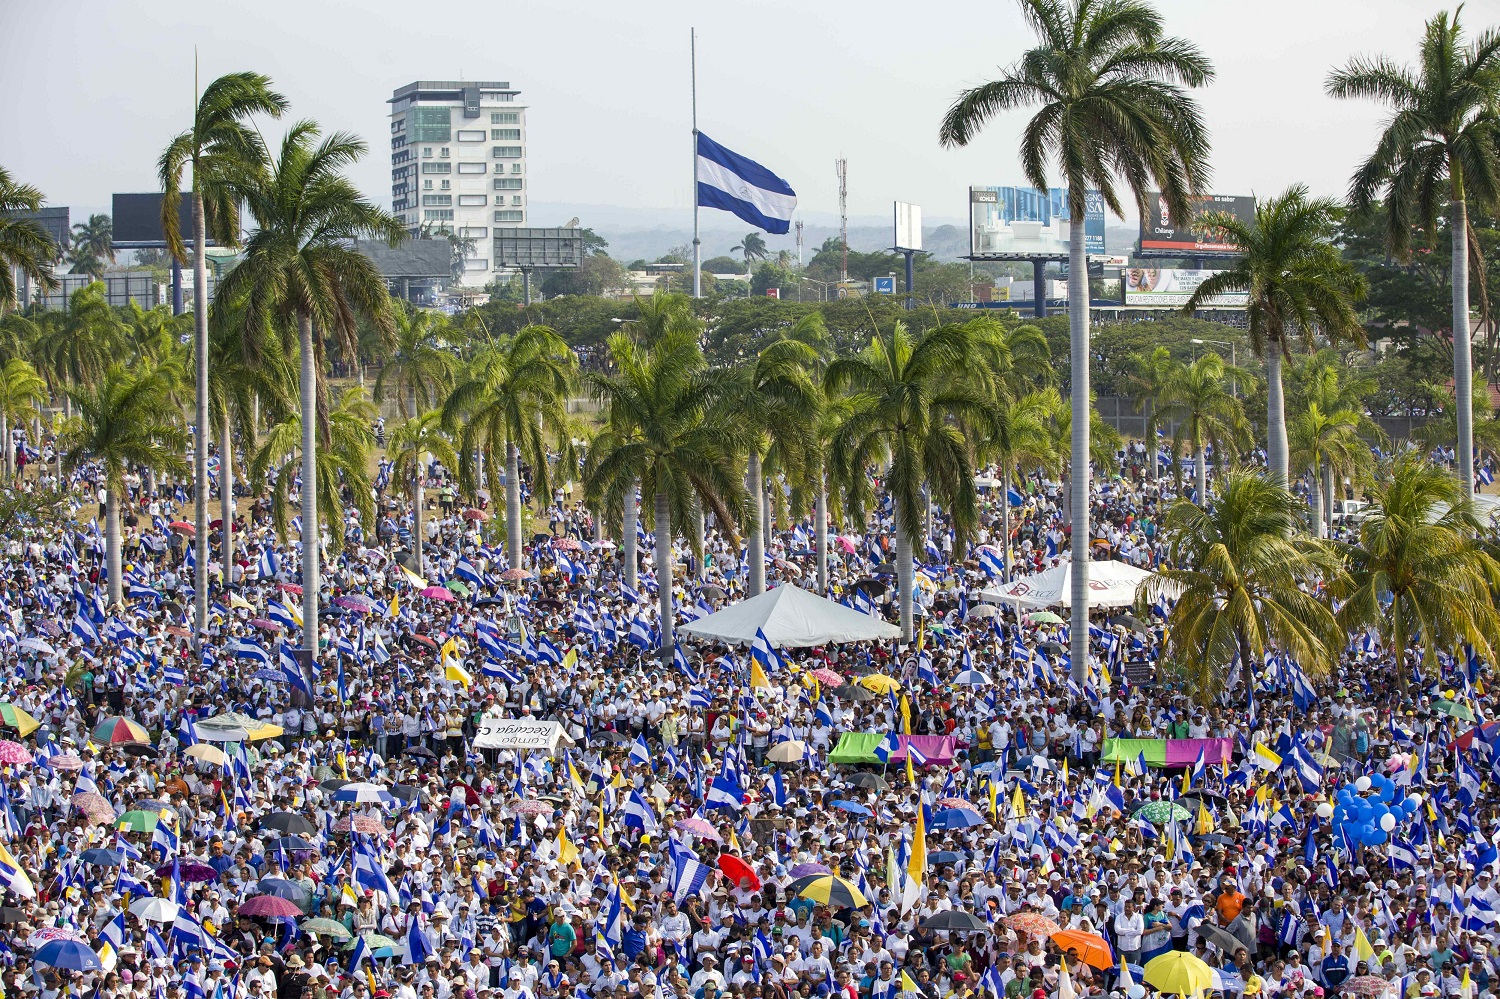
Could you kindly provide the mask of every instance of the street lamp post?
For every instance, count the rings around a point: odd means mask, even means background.
[[[1237,375],[1236,346],[1233,342],[1194,338],[1190,341],[1196,345],[1213,345],[1229,347],[1231,352],[1232,382],[1231,388],[1233,396],[1237,397]]]

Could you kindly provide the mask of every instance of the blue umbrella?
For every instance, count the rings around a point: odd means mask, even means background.
[[[934,813],[930,828],[937,829],[957,829],[983,824],[985,820],[979,815],[966,809],[946,809]]]
[[[91,865],[100,866],[118,867],[122,866],[122,856],[118,851],[99,848],[93,848],[83,852],[80,857],[83,862]]]
[[[961,854],[955,851],[938,851],[929,855],[928,859],[931,864],[940,865],[958,864],[962,858]]]
[[[837,800],[831,803],[833,807],[855,814],[868,817],[872,814],[869,808],[857,802],[845,800]]]
[[[33,957],[34,963],[78,972],[93,971],[102,971],[102,964],[97,954],[85,944],[76,941],[64,939],[55,939],[49,941],[36,951]]]

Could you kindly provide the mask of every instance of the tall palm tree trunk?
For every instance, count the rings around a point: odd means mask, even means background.
[[[675,646],[673,606],[673,572],[669,495],[659,490],[654,496],[655,516],[655,564],[660,622],[660,653],[663,667],[670,666]]]
[[[694,494],[692,501],[692,517],[693,539],[696,552],[697,576],[700,581],[707,578],[707,558],[705,512],[698,496]]]
[[[638,533],[639,513],[637,505],[638,484],[632,484],[625,497],[623,507],[621,548],[622,566],[622,578],[626,586],[634,591],[638,586]]]
[[[1000,540],[1000,547],[1002,558],[1002,582],[1010,582],[1010,506],[1009,497],[1011,485],[1011,474],[1010,463],[1007,461],[1002,464],[1002,482],[1003,486],[1002,503],[1002,536]]]
[[[1272,481],[1286,488],[1289,483],[1288,460],[1288,443],[1282,375],[1282,346],[1279,340],[1272,340],[1266,344],[1267,399],[1268,472]]]
[[[824,469],[819,467],[817,493],[814,508],[815,551],[817,591],[820,596],[827,596],[828,586],[828,566],[827,493]]]
[[[1309,469],[1310,474],[1309,503],[1314,531],[1317,537],[1322,538],[1327,537],[1327,532],[1324,517],[1323,491],[1318,463],[1314,462],[1313,466]]]
[[[1089,552],[1090,416],[1089,291],[1083,213],[1075,212],[1070,222],[1069,275],[1070,364],[1071,380],[1071,462],[1069,487],[1071,502],[1071,600],[1070,651],[1072,676],[1082,684],[1087,675],[1089,641],[1088,636]]]
[[[302,429],[301,526],[303,585],[303,630],[305,647],[310,650],[313,661],[317,660],[319,636],[318,616],[320,576],[319,561],[319,532],[317,501],[316,436],[317,376],[311,315],[298,315],[300,354],[300,393]]]
[[[748,596],[754,597],[765,591],[765,535],[761,528],[764,508],[761,500],[763,489],[761,457],[756,449],[752,448],[748,460],[747,487],[753,502],[752,508],[757,516],[757,523],[746,524],[748,531],[748,582]]]
[[[1196,460],[1195,465],[1195,487],[1197,506],[1206,509],[1208,504],[1207,477],[1208,458],[1203,438],[1200,430],[1195,427],[1193,439]]]
[[[1334,470],[1332,464],[1324,464],[1323,471],[1323,486],[1325,499],[1324,514],[1325,521],[1323,537],[1331,537],[1333,532],[1333,515],[1337,496],[1335,488]]]
[[[209,433],[206,233],[203,202],[195,176],[192,200],[192,218],[194,249],[193,273],[194,283],[193,295],[196,381],[194,480],[195,567],[194,578],[195,622],[193,643],[196,651],[201,645],[202,633],[208,621],[209,507],[207,462],[208,458]]]
[[[895,550],[899,605],[899,619],[902,641],[909,644],[914,638],[914,580],[912,554],[912,541],[903,526],[903,503],[898,500],[894,507],[895,517]]]
[[[423,510],[424,500],[422,476],[420,470],[413,476],[412,489],[414,509],[413,544],[413,551],[414,569],[419,576],[424,574],[424,561]]]
[[[0,457],[0,466],[4,471],[8,481],[14,478],[14,474],[12,468],[13,450],[10,439],[8,413],[4,408],[0,406],[0,448],[4,453]],[[38,437],[37,442],[40,446],[40,438]]]
[[[108,601],[111,606],[122,602],[123,587],[118,495],[112,486],[106,485],[105,496],[105,520],[106,564]]]
[[[1473,418],[1471,337],[1469,322],[1469,287],[1466,207],[1459,179],[1454,179],[1455,197],[1450,203],[1449,221],[1452,231],[1452,294],[1455,397],[1457,424],[1457,472],[1465,495],[1472,496],[1474,492]]]
[[[220,445],[221,462],[220,497],[221,501],[222,565],[222,586],[227,590],[231,580],[231,570],[233,551],[233,526],[235,510],[233,464],[233,454],[230,417],[226,411]]]
[[[523,568],[523,541],[522,510],[519,463],[519,453],[514,443],[507,439],[505,472],[506,479],[507,554],[511,568]]]

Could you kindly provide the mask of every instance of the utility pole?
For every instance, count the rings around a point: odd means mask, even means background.
[[[838,179],[839,193],[841,257],[840,284],[847,284],[848,280],[847,263],[848,247],[847,236],[847,160],[839,157],[836,161],[836,172]]]

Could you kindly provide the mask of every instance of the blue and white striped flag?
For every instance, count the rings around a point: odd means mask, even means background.
[[[700,131],[697,136],[697,153],[696,176],[698,205],[727,211],[748,223],[773,234],[787,234],[797,202],[795,193],[785,181],[761,165],[716,143]]]

